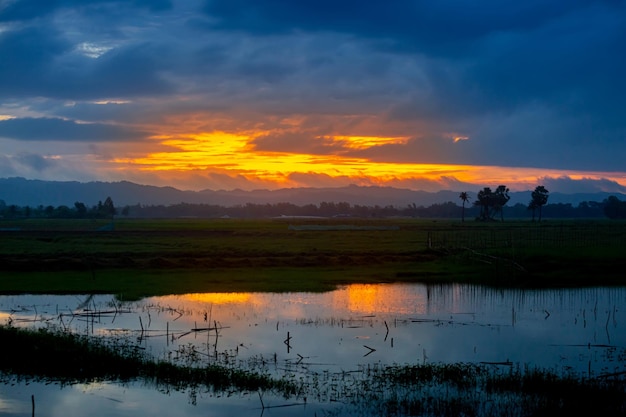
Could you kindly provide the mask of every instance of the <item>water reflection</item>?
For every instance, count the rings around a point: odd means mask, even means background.
[[[233,303],[253,303],[254,301],[252,293],[195,293],[187,295],[183,297],[191,302],[199,302],[207,304],[217,304],[217,305]]]
[[[302,374],[305,379],[313,373],[343,371],[369,365],[403,363],[461,362],[532,365],[590,376],[624,371],[626,360],[626,327],[623,310],[626,305],[626,288],[596,288],[540,291],[500,290],[463,285],[435,286],[394,284],[390,285],[353,285],[325,294],[291,293],[272,294],[260,293],[198,294],[148,298],[139,302],[121,303],[110,296],[0,296],[0,320],[19,326],[59,326],[79,333],[128,338],[158,357],[175,360],[182,350],[192,346],[204,355],[206,362],[257,368],[278,376]],[[121,397],[124,406],[114,405],[117,410],[145,400],[135,387],[129,387]],[[23,400],[6,395],[4,388],[0,396],[0,411],[25,406]],[[83,395],[117,389],[113,384],[80,388]],[[64,400],[84,401],[74,387]],[[246,397],[244,402],[250,410],[258,406],[257,399]],[[192,411],[177,415],[196,415]],[[111,415],[126,415],[119,410]]]

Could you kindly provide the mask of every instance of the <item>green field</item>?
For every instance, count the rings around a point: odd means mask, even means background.
[[[626,285],[623,272],[626,268],[626,223],[611,221],[555,221],[538,223],[514,221],[488,223],[413,219],[290,219],[256,220],[211,219],[116,220],[112,231],[110,222],[100,220],[29,220],[0,223],[0,293],[80,293],[89,292],[114,293],[126,298],[189,292],[261,291],[325,291],[350,282],[470,282],[489,285],[542,287],[549,286]]]

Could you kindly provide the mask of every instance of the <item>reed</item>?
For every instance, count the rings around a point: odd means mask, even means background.
[[[178,389],[187,389],[200,386],[219,391],[233,388],[239,390],[277,390],[288,394],[295,389],[286,381],[277,380],[256,372],[216,365],[197,366],[198,361],[191,357],[185,366],[150,357],[143,349],[125,339],[107,339],[90,337],[53,329],[43,328],[36,330],[26,330],[0,324],[0,373],[39,380],[51,380],[66,384],[103,380],[120,381],[127,381],[139,379],[161,386]]]
[[[263,392],[282,395],[286,399],[295,398],[301,406],[308,400],[335,404],[337,415],[453,416],[464,415],[481,417],[544,415],[556,416],[583,415],[623,416],[626,409],[626,373],[617,373],[591,378],[559,373],[543,369],[505,365],[456,363],[452,364],[425,364],[363,365],[354,370],[311,372],[296,375],[288,366],[301,366],[300,362],[288,365],[282,378],[270,377],[260,369],[276,363],[264,358],[250,359],[250,363],[227,366],[206,363],[193,349],[181,349],[178,361],[155,360],[133,344],[120,340],[106,341],[49,329],[25,330],[0,325],[0,374],[7,378],[13,377],[51,380],[68,383],[104,380],[125,381],[138,379],[153,385],[165,393],[171,390],[188,390],[192,397],[199,387],[221,392],[259,392],[262,408],[271,408],[263,403]]]

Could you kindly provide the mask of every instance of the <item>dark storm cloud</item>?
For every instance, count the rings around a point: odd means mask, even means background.
[[[145,8],[152,11],[160,11],[170,9],[172,5],[171,1],[167,0],[79,0],[17,0],[0,9],[0,22],[5,21],[21,21],[34,19],[44,17],[59,9],[66,8],[79,7],[86,8],[106,4],[116,4],[117,6]]]
[[[147,133],[138,131],[131,130],[121,127],[103,124],[88,124],[52,118],[14,118],[16,119],[0,120],[0,137],[18,140],[29,141],[101,141],[105,142],[112,141],[117,141],[140,140],[146,137]]]
[[[46,94],[46,91],[40,91],[46,84],[47,73],[51,68],[56,56],[63,54],[70,49],[70,45],[58,36],[58,32],[45,28],[35,28],[26,30],[11,31],[0,36],[0,56],[8,58],[0,60],[0,89],[5,97],[10,96]]]
[[[11,31],[0,37],[0,56],[12,58],[0,61],[0,89],[5,96],[16,97],[41,96],[65,99],[96,99],[104,97],[145,95],[149,96],[162,94],[170,89],[169,83],[159,76],[160,64],[159,53],[149,44],[142,44],[125,47],[105,55],[96,60],[73,52],[74,46],[56,30],[36,27],[29,27],[21,30]]]
[[[494,32],[520,32],[535,28],[595,1],[546,1],[534,0],[514,3],[495,0],[485,0],[478,2],[467,0],[450,0],[430,1],[400,0],[392,1],[376,0],[364,2],[359,0],[307,0],[303,1],[271,0],[260,2],[252,0],[206,0],[204,12],[214,20],[214,25],[222,29],[238,30],[258,34],[281,33],[298,30],[311,31],[330,31],[348,33],[375,39],[386,39],[402,49],[432,51],[447,45],[460,53],[456,45],[469,46],[473,40],[482,38]]]

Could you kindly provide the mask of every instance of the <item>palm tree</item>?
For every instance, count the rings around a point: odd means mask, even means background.
[[[501,221],[503,221],[503,207],[506,205],[510,198],[509,194],[509,189],[504,185],[499,185],[494,193],[494,207],[495,211],[500,213]]]
[[[546,204],[548,200],[549,195],[549,191],[543,186],[537,186],[531,194],[531,209],[533,209],[533,221],[534,219],[534,209],[538,207],[539,213],[539,222],[541,222],[542,214],[542,206]]]
[[[490,210],[494,203],[494,194],[489,187],[485,187],[477,193],[477,199],[473,204],[480,207],[480,212],[479,219],[483,221],[487,221],[491,219],[491,215]]]
[[[464,215],[465,203],[469,201],[470,198],[467,192],[461,192],[459,196],[459,197],[462,201],[462,222],[464,222]]]

